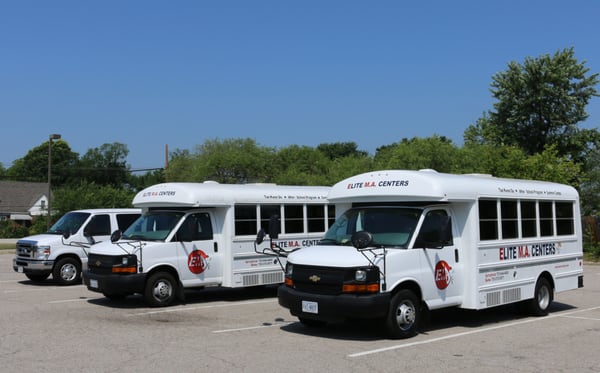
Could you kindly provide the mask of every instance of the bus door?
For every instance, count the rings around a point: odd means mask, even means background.
[[[175,235],[173,239],[179,244],[178,255],[178,266],[181,281],[185,284],[218,284],[222,282],[222,254],[213,235],[213,224],[210,212],[197,212],[187,216]]]
[[[452,222],[446,210],[436,209],[427,212],[412,249],[422,251],[421,262],[421,268],[423,288],[423,299],[428,300],[437,300],[432,303],[447,305],[458,304],[462,301],[462,264],[460,260],[460,249],[454,245],[452,233]]]

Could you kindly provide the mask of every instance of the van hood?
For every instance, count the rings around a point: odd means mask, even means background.
[[[107,255],[113,255],[134,254],[138,253],[141,247],[146,249],[155,245],[160,244],[164,244],[164,242],[158,242],[121,240],[113,244],[111,241],[103,241],[93,245],[89,251],[90,254]]]
[[[352,246],[339,246],[317,245],[303,248],[293,252],[287,256],[287,261],[293,264],[302,265],[322,266],[331,267],[338,267],[342,268],[368,265],[369,263],[365,257]],[[363,253],[372,259],[373,255],[368,251]]]

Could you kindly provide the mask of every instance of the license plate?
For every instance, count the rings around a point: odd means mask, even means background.
[[[23,270],[23,266],[18,266],[17,268],[17,272],[19,273],[23,273],[24,269]]]
[[[318,314],[318,304],[317,302],[309,301],[302,301],[302,311],[306,313]]]
[[[94,288],[98,288],[98,281],[93,279],[90,279],[90,287]]]

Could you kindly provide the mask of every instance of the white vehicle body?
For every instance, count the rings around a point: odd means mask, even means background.
[[[328,197],[329,202],[336,205],[337,218],[320,245],[298,250],[288,255],[285,284],[278,291],[279,303],[308,324],[319,324],[346,318],[380,318],[385,320],[391,337],[406,338],[416,334],[422,310],[455,306],[461,308],[478,310],[510,303],[524,303],[533,314],[546,314],[554,293],[583,287],[583,258],[578,194],[574,188],[557,183],[497,178],[486,175],[453,175],[427,170],[415,171],[388,170],[360,174],[333,185]]]
[[[117,229],[125,230],[141,213],[140,209],[125,209],[92,209],[71,211],[62,216],[46,233],[25,237],[18,240],[16,244],[16,254],[13,260],[13,268],[16,272],[23,273],[30,279],[34,281],[43,281],[52,274],[54,280],[64,285],[76,284],[81,282],[81,271],[87,267],[87,251],[92,244],[109,240],[111,233]]]
[[[272,217],[279,218],[281,234],[272,243],[289,250],[318,243],[334,218],[334,211],[325,199],[330,187],[283,186],[271,184],[253,184],[235,185],[205,182],[201,183],[165,183],[152,186],[141,191],[134,198],[133,205],[143,209],[144,215],[127,230],[119,240],[96,245],[91,249],[89,270],[84,273],[84,281],[90,290],[103,293],[110,298],[121,298],[129,294],[142,293],[150,305],[163,306],[171,304],[177,296],[182,297],[184,288],[211,286],[242,287],[282,283],[284,270],[277,258],[257,250],[255,240],[257,232],[268,224]]]

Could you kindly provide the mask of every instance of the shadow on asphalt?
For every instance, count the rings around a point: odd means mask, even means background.
[[[419,334],[426,335],[430,332],[456,327],[469,328],[491,327],[497,324],[522,320],[533,317],[521,312],[516,305],[506,305],[480,311],[453,308],[431,311],[423,320]],[[302,325],[299,321],[290,323],[281,327],[283,331],[315,337],[346,340],[357,340],[364,341],[388,339],[382,322],[375,320],[352,320],[347,322],[332,323],[319,327]],[[550,307],[549,314],[575,309],[573,306],[555,301]]]

